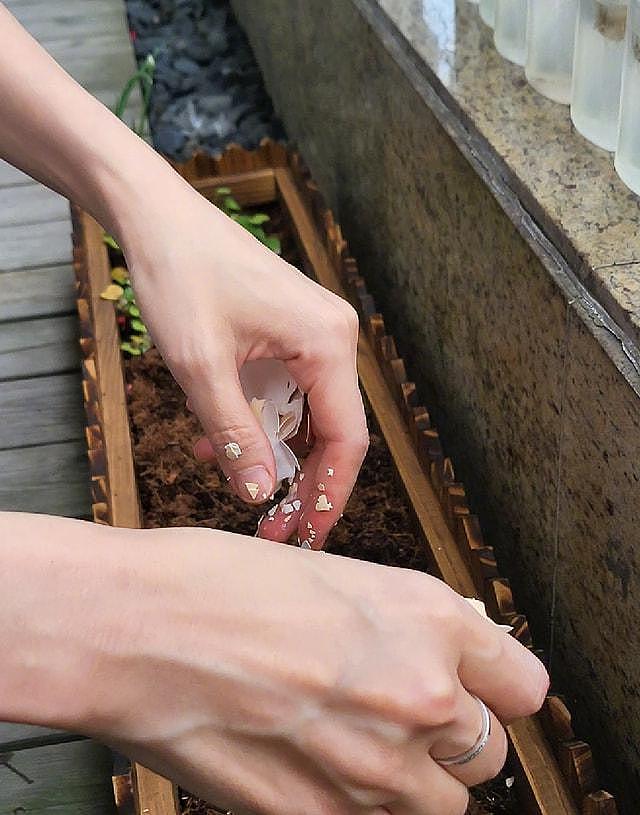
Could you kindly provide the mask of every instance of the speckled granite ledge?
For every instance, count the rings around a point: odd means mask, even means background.
[[[611,154],[589,143],[572,126],[568,106],[559,105],[540,95],[527,84],[523,69],[502,58],[493,47],[492,31],[481,21],[477,6],[465,0],[378,0],[379,7],[422,62],[437,91],[494,150],[497,166],[541,228],[564,254],[571,268],[620,325],[638,341],[640,333],[640,198],[628,190],[615,173]]]
[[[602,268],[631,257],[638,202],[615,177],[608,157],[571,132],[567,111],[527,90],[520,70],[497,58],[474,6],[450,0],[316,0],[231,0],[252,45],[277,110],[336,213],[361,268],[436,423],[504,573],[512,579],[518,604],[528,614],[535,641],[552,653],[552,672],[573,706],[578,732],[595,746],[603,784],[617,794],[622,815],[636,815],[640,791],[640,535],[637,521],[640,480],[640,366],[633,317],[596,278],[594,268],[619,276],[623,267]],[[467,42],[467,53],[448,47],[429,10],[452,11],[457,42]],[[455,94],[464,73],[470,98],[474,86],[487,85],[485,102],[476,97],[477,112]],[[420,40],[432,55],[433,66],[416,52]],[[517,157],[529,173],[521,179],[516,172]],[[521,122],[516,120],[516,103],[523,105]],[[569,155],[571,143],[582,151]]]

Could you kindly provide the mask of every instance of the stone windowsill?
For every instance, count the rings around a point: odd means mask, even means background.
[[[465,125],[485,142],[507,185],[512,188],[525,208],[565,259],[571,269],[634,343],[640,343],[640,242],[638,233],[640,201],[620,180],[613,169],[612,155],[590,144],[572,127],[568,107],[549,101],[527,85],[523,69],[502,58],[493,47],[492,31],[481,20],[477,6],[466,0],[376,0],[398,33],[408,42],[446,105],[460,113]]]

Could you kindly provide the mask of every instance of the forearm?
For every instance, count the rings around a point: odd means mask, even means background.
[[[0,120],[0,156],[77,203],[90,212],[108,229],[118,234],[123,219],[138,206],[137,197],[143,189],[145,196],[162,195],[166,184],[181,182],[167,163],[104,106],[73,80],[20,25],[4,7],[0,6],[0,97],[4,101]]]
[[[3,667],[0,673],[0,719],[74,729],[87,717],[87,711],[95,706],[95,693],[102,681],[95,673],[100,670],[101,654],[106,639],[114,639],[116,620],[105,614],[105,600],[112,589],[115,598],[120,590],[118,583],[126,580],[114,559],[114,539],[121,531],[66,519],[16,513],[0,513],[0,619],[0,645],[3,657]]]

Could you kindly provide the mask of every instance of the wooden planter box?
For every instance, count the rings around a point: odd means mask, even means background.
[[[218,159],[201,155],[175,168],[206,197],[212,197],[217,186],[228,186],[242,205],[262,205],[278,200],[291,226],[306,271],[332,291],[349,299],[359,312],[362,327],[358,355],[360,380],[388,446],[426,546],[435,573],[462,595],[481,597],[494,621],[513,626],[515,636],[528,647],[532,646],[526,618],[516,610],[508,580],[499,575],[493,550],[483,539],[477,517],[469,513],[463,485],[456,480],[453,464],[445,456],[427,410],[419,403],[415,385],[407,379],[405,367],[360,274],[337,225],[298,156],[273,143],[265,142],[255,153],[232,147]],[[77,277],[89,459],[95,522],[134,528],[141,526],[117,323],[113,305],[99,296],[111,279],[110,265],[101,227],[85,213],[74,208],[74,264]],[[559,696],[549,695],[541,715],[517,722],[508,728],[515,785],[523,812],[529,815],[615,815],[616,807],[613,797],[599,789],[589,745],[574,738],[570,715]],[[120,811],[147,815],[176,815],[179,811],[176,791],[171,783],[136,764],[131,773],[114,773],[114,787]]]

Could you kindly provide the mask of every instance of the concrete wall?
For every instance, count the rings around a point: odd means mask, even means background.
[[[342,223],[344,232],[437,423],[489,541],[496,547],[502,570],[512,578],[519,606],[528,613],[537,643],[549,649],[554,578],[556,582],[552,668],[576,709],[580,733],[591,741],[606,772],[603,782],[631,801],[640,797],[640,636],[640,583],[636,566],[640,423],[637,376],[602,314],[509,191],[491,172],[491,155],[435,93],[425,72],[410,59],[369,0],[262,0],[233,0],[233,5],[250,38],[276,108]]]

